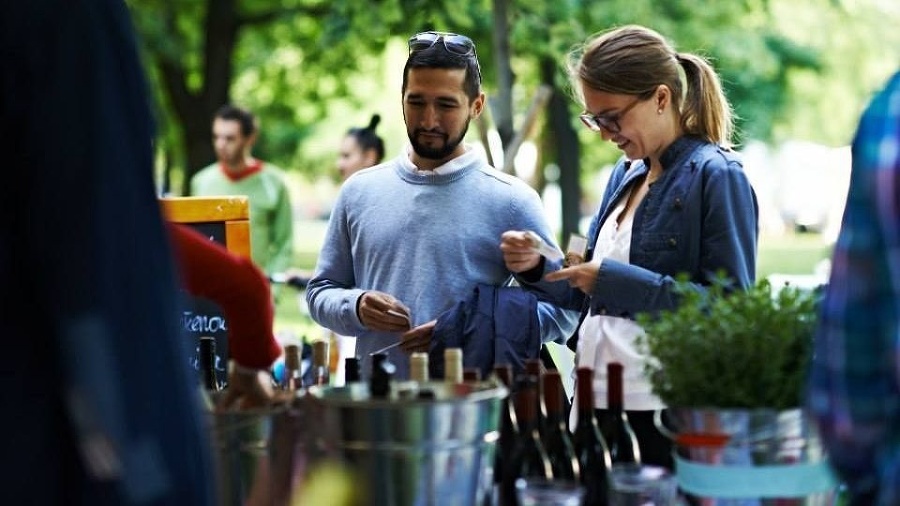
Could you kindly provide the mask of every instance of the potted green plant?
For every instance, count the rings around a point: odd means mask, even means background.
[[[720,275],[705,293],[692,289],[683,279],[678,282],[677,289],[680,295],[680,304],[677,309],[653,315],[641,314],[637,319],[647,333],[642,340],[652,359],[648,364],[648,375],[656,394],[669,406],[788,409],[800,406],[806,373],[812,350],[812,341],[817,309],[815,293],[790,286],[774,289],[766,279],[745,290],[727,291],[727,279]]]
[[[782,502],[787,498],[811,498],[828,501],[836,488],[813,427],[801,409],[808,367],[812,356],[818,293],[790,286],[774,287],[765,279],[745,290],[728,290],[728,282],[721,274],[706,291],[697,291],[683,279],[678,281],[679,307],[670,311],[637,316],[646,334],[638,341],[650,357],[646,369],[655,393],[669,406],[667,424],[677,447],[676,474],[682,490],[697,496],[714,499],[757,499],[756,504],[803,504],[799,502]],[[661,420],[657,423],[666,431]]]

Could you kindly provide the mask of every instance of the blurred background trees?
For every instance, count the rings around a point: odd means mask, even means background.
[[[389,156],[399,152],[406,140],[399,97],[406,38],[416,32],[431,29],[464,33],[475,39],[491,107],[481,137],[497,139],[491,151],[496,166],[503,167],[502,152],[523,128],[524,116],[541,88],[551,93],[529,134],[536,148],[537,170],[527,178],[540,191],[547,175],[561,186],[562,236],[577,229],[583,191],[596,192],[592,181],[598,170],[618,158],[618,150],[581,127],[576,116],[581,107],[573,100],[563,69],[568,53],[591,33],[626,23],[646,24],[669,37],[680,51],[699,52],[713,60],[738,117],[739,143],[755,140],[775,144],[787,139],[801,139],[831,146],[848,144],[864,102],[900,62],[900,4],[894,0],[744,0],[698,3],[685,0],[134,0],[127,0],[143,43],[143,55],[153,89],[159,125],[158,146],[161,190],[182,195],[187,178],[214,159],[210,143],[210,119],[215,109],[228,101],[251,108],[263,121],[256,155],[311,180],[333,176],[337,142],[348,127],[365,125],[371,113],[381,113]]]

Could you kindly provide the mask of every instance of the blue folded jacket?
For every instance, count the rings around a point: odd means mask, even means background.
[[[523,373],[525,360],[539,357],[542,344],[537,309],[537,298],[534,294],[519,287],[498,287],[479,283],[467,300],[457,302],[454,307],[439,316],[436,322],[429,352],[429,373],[432,378],[444,378],[444,350],[449,347],[458,347],[463,349],[463,368],[479,368],[483,377],[487,377],[492,371],[495,364],[511,364],[514,374]]]

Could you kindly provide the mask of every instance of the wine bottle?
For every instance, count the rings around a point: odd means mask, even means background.
[[[421,384],[429,382],[429,357],[427,353],[423,352],[413,352],[410,357],[410,379]]]
[[[360,363],[358,357],[346,357],[344,370],[345,376],[345,384],[355,383],[361,381]]]
[[[294,344],[289,344],[284,347],[285,358],[284,356],[284,373],[281,386],[283,390],[293,391],[303,388],[302,378],[300,349],[298,345]]]
[[[551,465],[554,478],[558,480],[579,481],[580,477],[580,469],[572,441],[566,426],[565,416],[563,410],[565,395],[561,377],[558,371],[551,369],[543,373],[542,380],[543,399],[546,412],[543,439]]]
[[[546,410],[543,404],[543,398],[541,378],[542,374],[542,363],[540,359],[525,359],[525,374],[533,376],[537,382],[538,394],[538,400],[537,427],[540,435],[543,439],[545,433],[546,415]]]
[[[517,496],[516,483],[518,479],[538,478],[546,480],[553,480],[553,474],[551,466],[537,428],[537,416],[540,400],[538,396],[538,383],[533,375],[523,374],[516,379],[513,396],[515,408],[515,415],[520,430],[517,434],[513,451],[508,464],[504,465],[502,480],[500,487],[500,505],[505,506],[519,504]]]
[[[639,445],[635,434],[628,420],[627,414],[624,409],[623,396],[623,367],[621,363],[611,361],[607,366],[607,408],[603,413],[600,422],[600,428],[609,450],[612,465],[629,464],[641,464],[641,459]]]
[[[609,451],[597,424],[594,409],[593,384],[593,370],[588,367],[577,367],[576,372],[576,402],[578,415],[573,437],[573,442],[581,471],[581,482],[585,490],[582,506],[605,506],[607,503],[609,472],[611,465]]]
[[[457,384],[462,383],[463,379],[462,352],[462,348],[447,348],[444,352],[444,360],[445,382]]]
[[[501,404],[500,411],[500,432],[496,447],[494,466],[494,493],[498,500],[497,504],[503,506],[514,503],[514,497],[507,498],[505,494],[509,491],[504,488],[505,481],[504,477],[506,473],[512,473],[511,464],[514,453],[519,430],[513,402],[512,366],[508,364],[499,364],[494,367],[494,373],[499,381],[506,387],[509,392]],[[515,494],[514,477],[510,491]]]
[[[312,383],[315,385],[328,385],[330,381],[329,358],[329,341],[324,339],[313,341],[312,346],[313,363],[312,376]]]
[[[199,363],[201,378],[204,388],[208,391],[219,391],[221,386],[218,380],[215,366],[216,362],[216,345],[215,338],[211,336],[203,336],[199,338]]]
[[[538,414],[540,401],[538,391],[538,382],[533,376],[523,375],[517,381],[515,399],[516,414],[520,429],[517,440],[517,446],[514,458],[515,478],[521,478],[538,477],[548,479],[554,479],[551,465],[538,430]]]

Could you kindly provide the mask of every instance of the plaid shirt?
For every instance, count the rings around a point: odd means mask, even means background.
[[[873,504],[875,494],[879,496],[878,504],[900,504],[900,75],[898,71],[883,91],[875,97],[862,117],[852,148],[852,176],[841,232],[833,254],[831,278],[822,304],[818,330],[815,339],[815,358],[811,369],[808,402],[811,413],[818,422],[832,465],[857,501]]]

